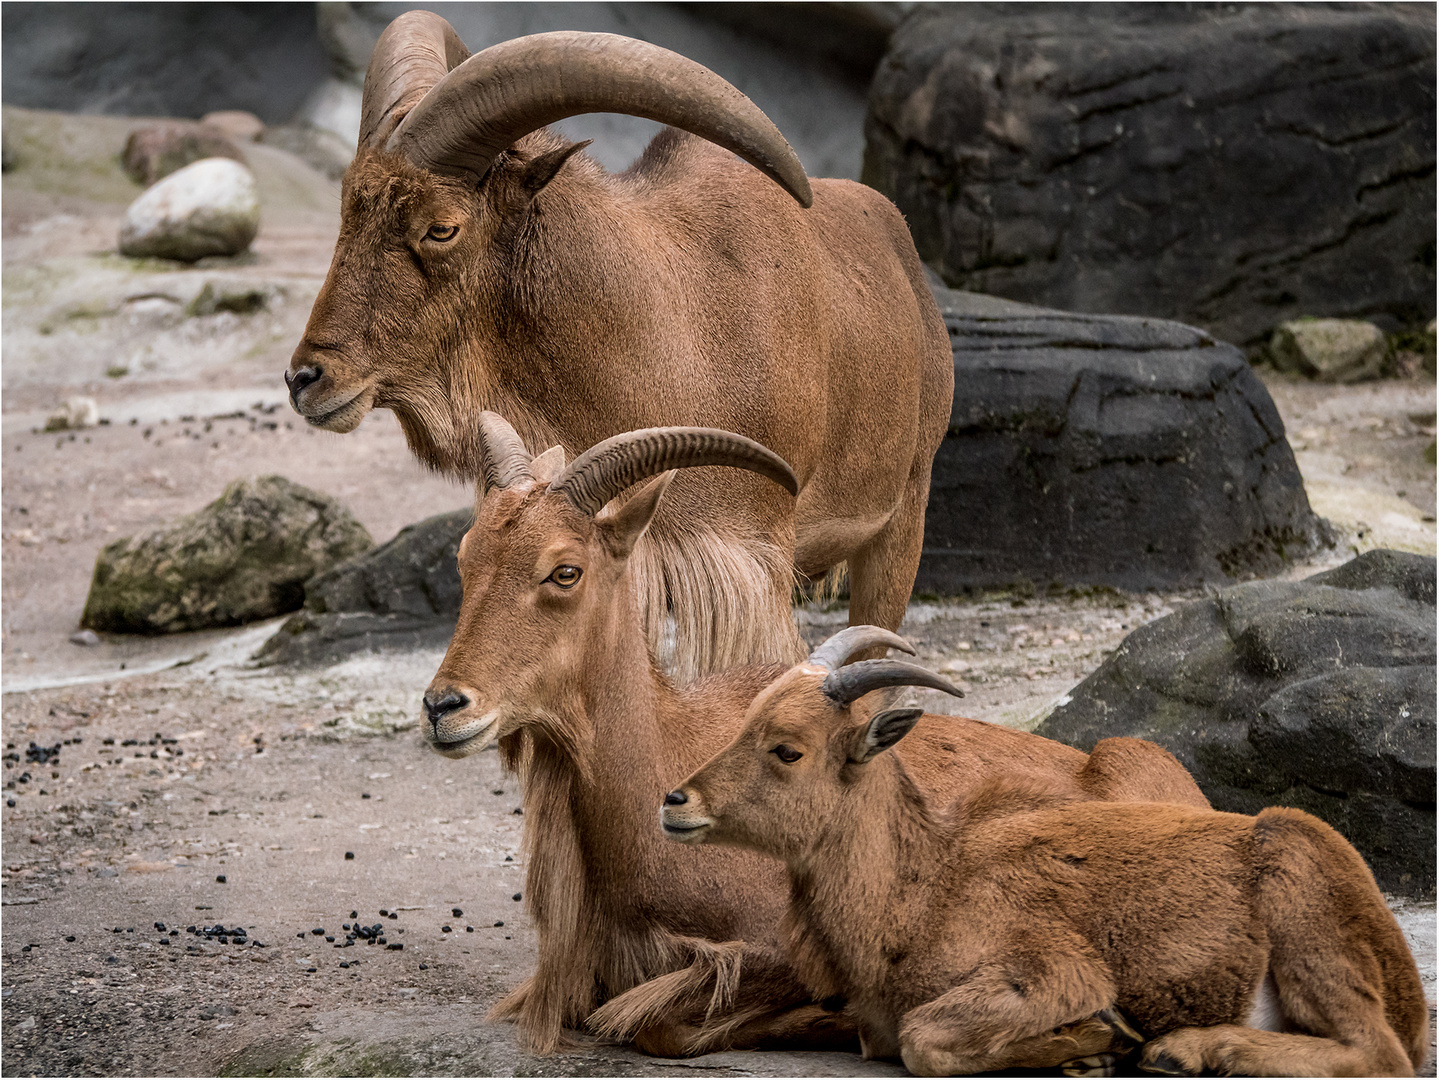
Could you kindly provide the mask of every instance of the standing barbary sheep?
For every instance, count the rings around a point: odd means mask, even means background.
[[[649,1052],[680,1056],[730,1046],[852,1044],[852,1024],[812,1001],[783,955],[777,935],[786,895],[781,866],[737,850],[692,852],[665,842],[649,811],[652,801],[732,738],[754,696],[775,679],[803,695],[853,695],[869,689],[840,666],[854,651],[889,646],[911,651],[901,638],[873,626],[844,630],[791,673],[771,664],[742,667],[676,689],[647,653],[634,591],[631,551],[672,486],[673,468],[722,465],[754,470],[792,491],[796,483],[782,460],[749,440],[723,432],[671,428],[627,433],[593,447],[567,468],[560,447],[533,459],[506,421],[488,412],[481,417],[480,445],[487,480],[478,487],[475,523],[459,547],[463,600],[454,639],[425,697],[425,737],[438,752],[459,759],[498,739],[507,765],[523,774],[527,861],[525,897],[538,934],[537,970],[494,1009],[496,1016],[518,1020],[526,1041],[539,1051],[554,1050],[566,1026],[579,1027],[606,1001],[589,1025],[601,1033],[630,1037]],[[980,757],[994,773],[1031,775],[1059,796],[1187,800],[1208,805],[1175,758],[1156,746],[1131,739],[1105,739],[1090,755],[1036,736],[958,718],[932,716],[906,747],[906,759],[935,797],[951,799],[974,778],[954,763]],[[931,672],[906,664],[878,669],[893,681],[954,690]],[[613,496],[659,473],[621,504]]]
[[[1110,1068],[1118,1030],[1142,1042],[1134,1027],[1156,1036],[1143,1047],[1140,1068],[1170,1075],[1326,1076],[1412,1075],[1426,1054],[1428,1015],[1416,964],[1363,859],[1332,828],[1301,811],[1270,807],[1254,818],[1161,804],[1063,803],[1022,777],[1002,777],[973,789],[946,810],[937,810],[890,748],[915,726],[920,709],[889,709],[858,724],[843,707],[775,716],[760,695],[735,740],[663,801],[660,820],[668,836],[691,845],[714,842],[781,857],[789,869],[788,952],[814,996],[842,995],[855,1012],[868,1056],[899,1056],[916,1075],[962,1075],[1016,1067]]]
[[[646,638],[681,682],[740,663],[791,661],[804,654],[789,611],[795,572],[811,581],[848,562],[853,622],[898,626],[917,571],[932,459],[948,424],[954,376],[948,338],[904,221],[892,204],[869,188],[841,179],[809,182],[788,143],[754,104],[714,73],[665,49],[613,35],[562,31],[504,42],[471,57],[445,19],[417,10],[400,16],[380,36],[367,74],[359,151],[343,182],[341,230],[330,271],[286,376],[294,408],[314,426],[350,432],[373,407],[393,409],[412,450],[428,467],[474,480],[481,475],[478,414],[491,409],[510,418],[532,451],[561,444],[571,455],[621,431],[665,424],[714,426],[741,433],[773,449],[793,465],[801,487],[796,501],[756,477],[726,471],[680,478],[635,556]],[[594,111],[628,113],[670,124],[630,169],[616,176],[541,125]]]

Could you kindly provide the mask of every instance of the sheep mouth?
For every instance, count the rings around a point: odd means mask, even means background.
[[[368,387],[361,387],[338,404],[328,408],[323,412],[305,414],[305,420],[310,426],[343,432],[347,432],[353,429],[370,409],[369,401],[361,399],[366,397]]]
[[[452,740],[442,740],[432,731],[427,732],[428,740],[433,748],[442,755],[453,758],[465,757],[484,749],[497,733],[500,723],[498,715],[492,714],[477,720],[478,728],[471,734]]]
[[[692,823],[672,820],[662,816],[661,821],[662,831],[667,837],[681,842],[692,843],[699,842],[704,834],[711,828],[712,822],[705,820]]]

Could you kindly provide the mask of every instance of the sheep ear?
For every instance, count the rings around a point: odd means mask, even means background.
[[[850,761],[857,764],[865,763],[891,747],[912,730],[924,713],[922,708],[911,707],[886,710],[875,715],[868,724],[861,728],[850,756]]]
[[[552,181],[571,156],[587,147],[593,140],[584,140],[539,155],[525,164],[520,179],[521,188],[531,200],[546,186]]]
[[[532,460],[530,464],[531,473],[539,487],[547,487],[555,477],[562,472],[566,465],[565,452],[562,446],[557,445],[550,448]]]
[[[671,469],[650,480],[625,502],[616,508],[613,502],[597,515],[596,522],[601,536],[612,554],[622,558],[628,556],[636,543],[648,527],[664,494],[677,471]]]

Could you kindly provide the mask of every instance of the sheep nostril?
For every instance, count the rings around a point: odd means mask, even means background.
[[[287,370],[285,374],[285,380],[292,398],[296,398],[306,388],[319,380],[323,374],[323,370],[319,365],[298,368],[299,369],[292,372]]]
[[[449,713],[462,709],[470,704],[469,699],[463,694],[453,690],[445,692],[441,697],[436,698],[427,693],[423,699],[423,704],[426,715],[432,725],[438,724],[439,720]]]
[[[669,806],[685,805],[688,801],[688,797],[683,791],[675,790],[666,794],[664,801],[664,805]]]

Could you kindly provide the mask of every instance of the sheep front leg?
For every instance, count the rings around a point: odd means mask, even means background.
[[[658,976],[613,998],[589,1017],[586,1027],[602,1037],[632,1041],[642,1052],[665,1057],[684,1057],[726,1049],[855,1049],[858,1035],[849,1015],[817,1005],[778,951],[744,942],[717,943],[690,941],[695,956],[689,966]]]
[[[1068,1065],[1076,1075],[1103,1075],[1115,1062],[1108,1055],[1131,1048],[1138,1037],[1113,1010],[1116,990],[1106,970],[1082,954],[1027,949],[1011,949],[973,971],[964,981],[937,998],[907,1012],[900,1022],[899,1039],[903,1063],[914,1075],[964,1075],[1010,1068],[1053,1068]]]

